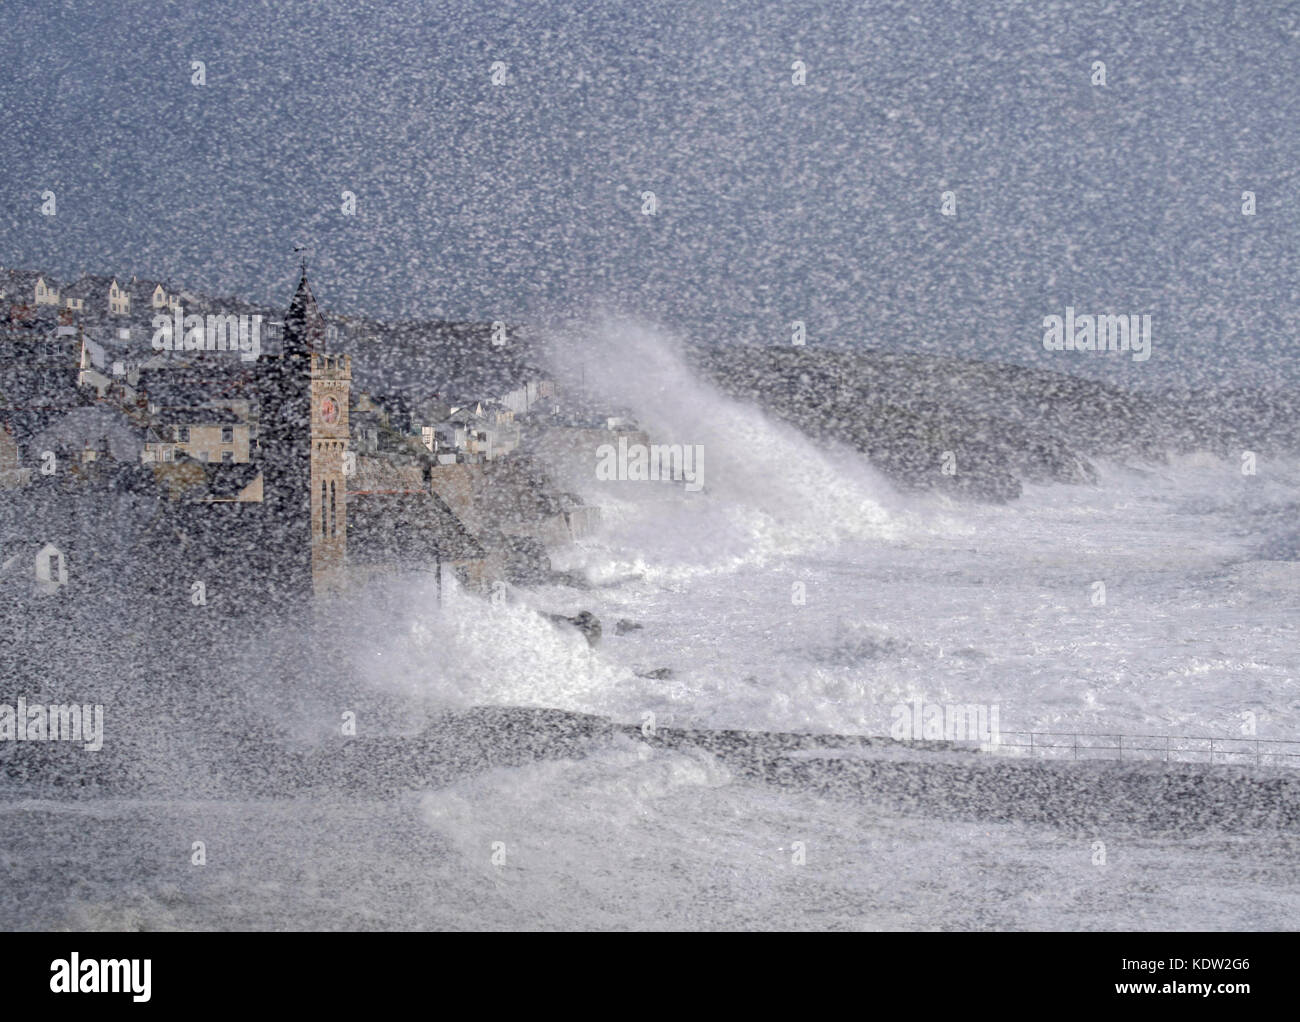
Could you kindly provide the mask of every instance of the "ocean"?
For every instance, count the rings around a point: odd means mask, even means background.
[[[401,579],[345,608],[336,621],[337,674],[356,686],[361,729],[416,733],[431,716],[481,706],[556,708],[642,727],[886,736],[903,704],[993,706],[1003,731],[1299,739],[1300,461],[1260,456],[1252,476],[1234,458],[1191,451],[1156,464],[1099,461],[1096,485],[1026,485],[1020,500],[988,505],[899,490],[854,453],[815,441],[696,381],[662,348],[655,365],[621,396],[655,435],[703,447],[704,484],[598,479],[578,460],[564,468],[570,488],[602,509],[602,530],[552,558],[587,584],[515,588],[495,602],[446,582],[441,598],[429,578]],[[631,733],[594,740],[582,756],[496,766],[387,798],[286,790],[281,797],[97,798],[66,801],[17,795],[0,806],[4,928],[141,929],[1291,929],[1300,917],[1300,835],[1290,828],[1155,830],[1129,824],[1007,820],[974,804],[941,814],[902,810],[849,790],[827,791],[748,776],[705,749],[659,747]],[[312,707],[311,678],[280,667],[258,683],[279,688],[290,730],[311,743],[338,721],[338,705]],[[604,626],[597,646],[543,615],[591,610]]]

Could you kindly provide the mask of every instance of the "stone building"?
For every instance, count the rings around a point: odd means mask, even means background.
[[[282,353],[262,356],[260,438],[264,480],[263,505],[269,543],[283,554],[278,563],[283,582],[291,592],[308,592],[318,595],[339,589],[343,585],[347,545],[347,510],[344,466],[348,445],[348,413],[351,379],[351,356],[325,353],[325,324],[310,288],[304,269],[285,320]]]

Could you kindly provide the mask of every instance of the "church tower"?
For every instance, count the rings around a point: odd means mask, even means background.
[[[345,576],[347,523],[344,462],[349,440],[348,411],[351,375],[350,355],[312,354],[310,361],[311,430],[312,577],[314,593],[337,592],[343,587]]]
[[[265,460],[264,506],[268,516],[268,541],[276,555],[275,588],[289,596],[318,595],[342,588],[346,558],[346,498],[344,463],[348,442],[348,408],[351,376],[350,357],[325,353],[325,325],[309,286],[305,266],[285,320],[282,353],[267,358],[263,378],[261,434]]]

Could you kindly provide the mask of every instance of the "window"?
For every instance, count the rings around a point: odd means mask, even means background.
[[[221,432],[221,442],[224,444],[233,443],[233,426],[223,426]]]
[[[335,482],[332,479],[329,484],[330,498],[330,536],[334,537],[336,533],[337,510]]]
[[[328,512],[327,503],[327,484],[325,480],[322,480],[321,485],[320,527],[320,537],[324,539],[326,526],[326,517]]]
[[[181,443],[189,443],[189,427],[185,426],[177,426],[175,429],[176,442]]]
[[[228,464],[233,463],[233,451],[226,450],[221,453],[221,460],[223,464]]]

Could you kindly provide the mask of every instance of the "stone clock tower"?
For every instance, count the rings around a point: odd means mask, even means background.
[[[344,463],[348,442],[348,411],[351,376],[350,356],[325,354],[325,325],[308,284],[305,267],[285,320],[283,350],[278,356],[266,357],[262,377],[261,440],[264,462],[264,501],[267,541],[273,560],[273,589],[289,598],[317,595],[342,589],[345,579],[347,523]]]
[[[310,361],[311,437],[310,472],[313,592],[317,594],[341,590],[345,580],[347,522],[344,464],[349,438],[348,411],[351,375],[350,355],[312,354]]]

